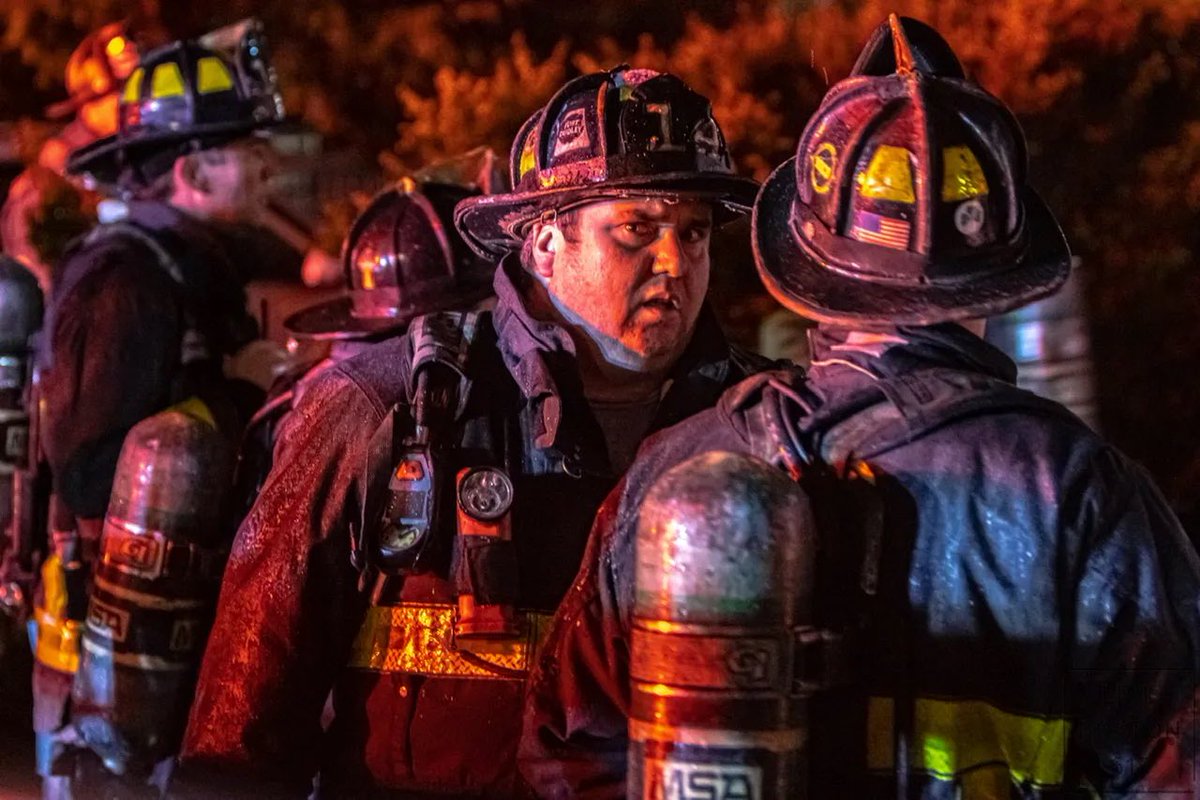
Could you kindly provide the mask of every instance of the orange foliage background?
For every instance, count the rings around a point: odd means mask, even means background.
[[[29,114],[51,95],[71,47],[83,30],[120,15],[151,21],[173,35],[189,35],[252,13],[267,21],[289,109],[344,146],[380,155],[381,168],[391,174],[484,143],[504,151],[517,126],[570,75],[623,61],[673,70],[711,98],[736,158],[745,171],[760,178],[790,154],[799,132],[827,86],[845,75],[868,32],[892,10],[921,18],[942,30],[974,78],[1015,108],[1029,134],[1033,181],[1061,218],[1086,272],[1105,431],[1127,452],[1146,463],[1177,500],[1189,500],[1200,477],[1200,379],[1198,375],[1200,284],[1195,262],[1200,233],[1200,4],[1191,0],[751,0],[738,3],[715,0],[595,0],[583,3],[528,0],[341,0],[233,0],[204,4],[160,3],[155,0],[0,0],[0,65],[9,77],[0,90],[0,108]],[[733,301],[761,292],[743,261],[719,288]]]

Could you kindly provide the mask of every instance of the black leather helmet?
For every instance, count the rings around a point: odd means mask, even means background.
[[[478,194],[478,189],[441,183],[420,183],[407,178],[377,195],[354,223],[343,245],[342,258],[348,295],[304,309],[285,320],[284,326],[296,339],[361,339],[403,330],[415,316],[438,311],[468,308],[492,294],[493,263],[475,255],[458,236],[451,222],[454,207],[459,201]]]
[[[234,53],[226,54],[191,40],[177,41],[146,54],[126,82],[120,100],[118,132],[72,152],[66,169],[73,174],[89,174],[100,184],[115,184],[128,167],[137,171],[152,154],[165,154],[170,157],[162,161],[168,165],[176,154],[221,145],[283,121],[284,112],[261,26],[249,25]],[[134,174],[131,179],[147,179],[154,175]]]
[[[712,115],[710,101],[670,74],[621,66],[609,71],[589,74],[570,81],[523,125],[513,144],[509,163],[513,192],[471,199],[459,206],[454,219],[467,242],[478,252],[496,256],[519,247],[527,226],[548,212],[565,210],[594,200],[632,196],[677,196],[681,194],[707,196],[720,206],[742,214],[750,208],[758,183],[736,175],[723,135]]]
[[[796,156],[777,169],[764,185],[753,210],[753,245],[760,275],[775,298],[793,310],[820,321],[853,324],[925,324],[987,316],[1014,308],[1054,292],[1069,275],[1070,255],[1066,240],[1048,207],[1026,183],[1027,157],[1024,135],[1014,116],[1000,101],[964,78],[949,46],[924,25],[921,57],[910,47],[905,26],[893,15],[888,26],[894,53],[893,69],[881,75],[878,37],[859,64],[869,72],[853,75],[831,88],[800,138]],[[944,48],[936,58],[929,56],[939,41]]]

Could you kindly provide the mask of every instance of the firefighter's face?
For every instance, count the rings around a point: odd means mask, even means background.
[[[599,348],[604,359],[615,366],[636,371],[656,371],[669,368],[688,344],[707,291],[710,271],[709,243],[713,223],[711,205],[703,200],[645,198],[595,202],[573,211],[569,225],[544,224],[534,233],[534,268],[556,308],[569,322],[582,328]]]
[[[220,219],[254,221],[266,203],[271,179],[277,171],[277,157],[268,143],[250,137],[213,150],[200,152],[196,169],[197,184],[205,195],[206,215]]]

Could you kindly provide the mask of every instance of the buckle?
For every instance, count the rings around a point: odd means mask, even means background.
[[[848,650],[846,639],[842,634],[830,630],[807,626],[795,628],[793,639],[793,665],[792,694],[807,695],[850,683]]]

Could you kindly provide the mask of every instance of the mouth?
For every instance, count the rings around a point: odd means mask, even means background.
[[[639,304],[639,308],[643,308],[655,310],[661,313],[665,313],[669,311],[679,312],[682,307],[682,303],[679,297],[675,295],[657,295],[644,300]]]

